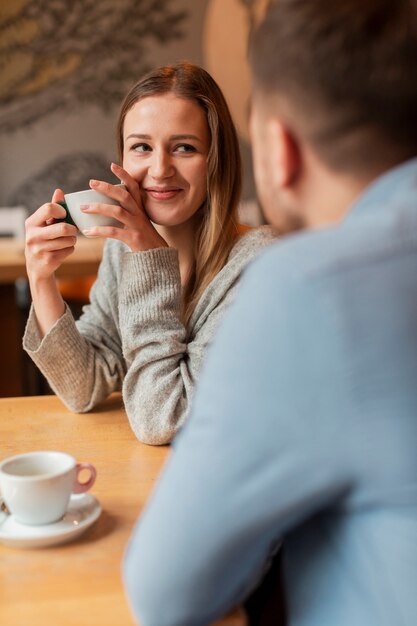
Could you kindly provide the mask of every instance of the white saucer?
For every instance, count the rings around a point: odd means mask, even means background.
[[[24,525],[15,520],[13,515],[0,513],[0,542],[6,545],[16,547],[43,547],[63,543],[74,539],[83,532],[97,520],[101,513],[101,506],[97,499],[89,493],[71,496],[67,511],[61,520],[51,524],[36,526]]]

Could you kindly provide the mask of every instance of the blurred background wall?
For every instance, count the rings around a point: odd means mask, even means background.
[[[91,177],[112,181],[109,165],[115,158],[115,123],[120,102],[128,89],[145,71],[160,65],[186,59],[206,67],[223,88],[238,127],[244,160],[244,196],[243,220],[249,223],[259,223],[260,217],[256,208],[247,131],[249,80],[246,62],[246,42],[250,26],[262,10],[266,0],[0,0],[0,207],[25,206],[31,213],[49,198],[58,185],[68,192],[86,188]]]

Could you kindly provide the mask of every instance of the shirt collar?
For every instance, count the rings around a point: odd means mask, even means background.
[[[385,206],[388,209],[392,209],[392,205],[408,203],[411,195],[417,200],[417,158],[413,158],[391,169],[387,172],[379,177],[370,184],[353,204],[346,217],[346,220],[361,216],[374,210],[383,211]]]

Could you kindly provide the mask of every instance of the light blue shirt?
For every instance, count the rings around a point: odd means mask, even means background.
[[[417,160],[412,160],[381,177],[367,189],[343,222],[335,227],[293,236],[270,247],[247,270],[236,301],[229,310],[209,354],[189,422],[176,441],[174,451],[159,484],[132,537],[124,565],[125,582],[131,606],[143,626],[198,626],[209,623],[241,600],[256,581],[273,545],[284,537],[284,572],[290,626],[417,626]]]

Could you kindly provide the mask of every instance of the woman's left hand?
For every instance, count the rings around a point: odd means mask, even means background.
[[[122,226],[91,227],[83,232],[89,236],[94,236],[118,239],[128,245],[132,252],[136,252],[168,246],[167,242],[158,233],[144,210],[137,181],[130,176],[123,168],[116,164],[112,163],[111,170],[124,184],[125,188],[105,182],[93,180],[89,182],[91,188],[112,198],[121,205],[97,203],[89,205],[82,209],[86,213],[104,215],[115,219],[120,222]]]

